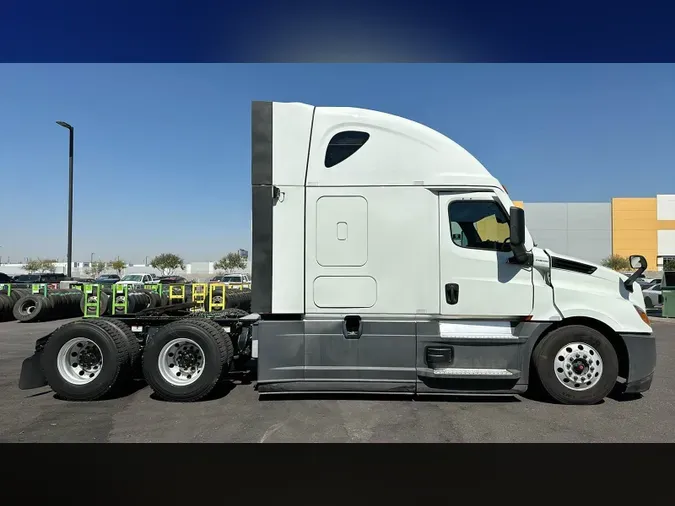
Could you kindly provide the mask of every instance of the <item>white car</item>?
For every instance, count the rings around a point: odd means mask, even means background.
[[[127,285],[131,287],[139,288],[146,284],[150,284],[159,283],[158,277],[153,274],[149,273],[138,273],[136,274],[128,274],[122,277],[122,279],[114,284],[119,285]]]
[[[217,282],[224,283],[227,287],[246,288],[251,288],[251,281],[249,275],[244,273],[235,273],[233,274],[217,275],[211,279],[211,282]]]
[[[659,282],[648,287],[644,288],[642,292],[644,297],[645,306],[648,310],[657,306],[661,306],[663,303],[662,291],[660,282]]]

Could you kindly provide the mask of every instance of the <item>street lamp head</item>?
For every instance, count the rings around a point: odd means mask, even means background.
[[[73,127],[67,123],[62,121],[56,121],[57,124],[61,126],[70,130],[72,130]]]

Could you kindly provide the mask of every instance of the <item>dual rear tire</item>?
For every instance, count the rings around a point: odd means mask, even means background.
[[[135,336],[124,323],[105,319],[79,320],[65,325],[56,330],[46,343],[41,356],[40,365],[48,384],[57,395],[67,400],[80,401],[92,401],[115,393],[127,385],[133,376],[133,370],[140,358],[140,346]]]
[[[158,397],[166,401],[190,402],[202,399],[210,393],[230,366],[234,353],[232,341],[222,326],[210,320],[193,318],[174,322],[165,326],[150,339],[143,353],[143,376]]]
[[[218,324],[206,319],[191,319],[179,320],[163,327],[149,340],[142,354],[138,340],[127,324],[112,317],[77,321],[67,324],[55,331],[46,343],[41,355],[40,364],[45,379],[54,392],[63,399],[77,401],[92,401],[122,393],[129,385],[132,380],[143,376],[158,397],[170,401],[186,402],[200,400],[209,394],[232,363],[234,352],[232,342],[225,330]]]

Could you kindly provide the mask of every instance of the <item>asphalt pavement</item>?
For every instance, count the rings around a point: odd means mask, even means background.
[[[654,329],[657,341],[658,364],[652,388],[642,396],[606,400],[596,406],[566,406],[519,397],[416,400],[378,397],[302,397],[260,398],[251,383],[245,379],[221,386],[208,400],[189,404],[168,403],[154,398],[150,389],[140,381],[137,390],[121,398],[85,403],[67,402],[57,399],[48,387],[22,392],[17,385],[22,361],[33,352],[35,340],[65,322],[26,324],[15,322],[0,323],[0,442],[675,442],[675,321],[654,320]]]

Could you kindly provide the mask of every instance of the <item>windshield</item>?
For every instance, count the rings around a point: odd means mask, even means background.
[[[122,279],[122,281],[134,281],[134,282],[138,281],[142,281],[143,275],[136,274],[133,274],[129,275],[125,275]]]
[[[222,278],[222,282],[241,282],[241,276],[225,276]]]

